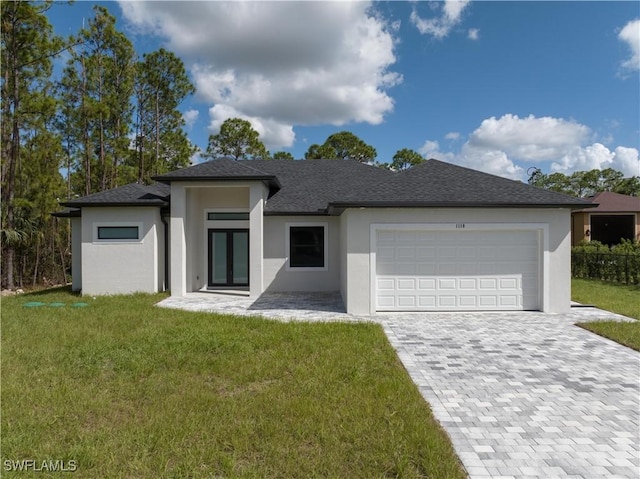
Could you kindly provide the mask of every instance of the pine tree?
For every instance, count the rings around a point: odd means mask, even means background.
[[[183,62],[173,53],[162,48],[157,51],[143,55],[143,59],[137,64],[135,84],[136,106],[136,142],[138,165],[137,182],[150,182],[150,177],[189,165],[191,155],[197,150],[189,141],[183,129],[185,122],[178,108],[187,96],[194,93],[195,89],[187,75]]]
[[[33,223],[33,213],[28,201],[23,197],[29,187],[22,181],[30,176],[26,172],[33,161],[30,155],[24,155],[26,142],[42,141],[47,134],[45,121],[55,113],[55,102],[50,96],[50,78],[52,67],[52,60],[64,47],[62,40],[55,36],[45,14],[53,2],[37,3],[21,2],[0,2],[1,32],[1,81],[2,117],[0,136],[0,143],[2,198],[2,257],[4,265],[2,273],[2,284],[9,289],[15,288],[16,252],[32,235],[36,227]]]
[[[103,6],[94,6],[95,17],[88,22],[88,27],[81,30],[77,40],[78,46],[72,50],[72,56],[65,69],[61,84],[61,94],[63,98],[63,113],[59,123],[69,157],[75,159],[75,189],[78,194],[88,194],[115,186],[117,182],[118,168],[128,155],[130,126],[132,115],[131,96],[133,92],[134,56],[133,46],[126,36],[115,28],[116,19]]]
[[[259,134],[251,125],[249,121],[238,118],[231,118],[224,121],[218,134],[210,135],[208,145],[205,156],[212,159],[219,157],[229,157],[235,160],[260,159],[269,159],[270,155],[267,149],[259,138]]]

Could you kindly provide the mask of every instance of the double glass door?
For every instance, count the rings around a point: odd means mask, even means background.
[[[249,229],[208,229],[208,286],[249,286]]]

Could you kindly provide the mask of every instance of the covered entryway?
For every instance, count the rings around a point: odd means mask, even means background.
[[[400,229],[376,229],[375,234],[375,306],[377,311],[444,311],[473,310],[537,310],[541,308],[540,293],[541,260],[539,231],[535,229],[511,230],[505,229],[470,230],[459,224],[459,229],[439,230],[430,228],[420,229],[415,225]]]

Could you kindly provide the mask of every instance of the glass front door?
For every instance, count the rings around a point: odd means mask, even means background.
[[[208,229],[208,256],[209,263],[208,282],[208,286],[249,286],[249,230],[245,229]]]

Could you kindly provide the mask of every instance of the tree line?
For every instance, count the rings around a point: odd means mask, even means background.
[[[48,0],[43,2],[13,1],[0,2],[1,39],[0,66],[0,89],[1,95],[0,152],[2,288],[66,283],[70,260],[70,230],[67,220],[60,221],[50,215],[63,200],[86,195],[133,182],[150,183],[153,176],[187,166],[198,148],[190,142],[183,128],[185,123],[178,106],[195,91],[182,62],[173,52],[163,49],[139,55],[126,35],[117,28],[115,17],[103,6],[94,6],[94,15],[74,36],[63,38],[55,35],[46,15],[55,2]],[[417,151],[406,148],[398,150],[389,163],[378,162],[376,149],[349,131],[341,131],[330,135],[323,144],[311,144],[304,159],[350,159],[397,171],[408,169],[426,161]],[[640,177],[624,178],[622,173],[612,170],[577,172],[568,177],[560,173],[546,174],[535,168],[528,181],[533,185],[578,196],[605,190],[640,196]],[[232,117],[222,124],[219,132],[209,136],[204,158],[229,157],[235,159],[295,159],[288,151],[270,153],[248,121]],[[65,58],[63,67],[54,72],[54,60]]]
[[[311,144],[304,156],[304,160],[319,159],[350,159],[397,171],[415,166],[427,160],[414,150],[404,148],[397,151],[393,157],[391,163],[381,163],[376,161],[377,155],[376,149],[349,131],[342,131],[330,135],[323,144]],[[226,157],[236,160],[267,159],[294,160],[293,154],[281,150],[271,155],[259,137],[259,133],[254,129],[249,121],[238,118],[231,118],[223,121],[219,133],[209,136],[208,146],[204,157],[211,159],[222,157]]]
[[[187,166],[196,150],[183,130],[184,121],[178,107],[187,96],[195,92],[181,60],[172,52],[162,49],[141,55],[136,53],[130,40],[116,27],[116,20],[104,6],[94,6],[94,16],[74,35],[66,39],[55,35],[47,17],[48,10],[54,6],[54,2],[0,1],[1,33],[1,81],[2,118],[0,140],[2,203],[1,207],[2,287],[11,289],[32,284],[65,282],[69,258],[69,228],[66,220],[59,222],[49,214],[59,208],[57,201],[86,195],[135,181],[149,183],[151,176]],[[59,58],[67,58],[61,72],[54,72],[54,61]]]
[[[578,197],[584,197],[592,195],[599,192],[608,191],[621,194],[633,196],[640,196],[640,176],[634,176],[625,178],[622,172],[609,168],[602,170],[595,169],[588,171],[576,171],[570,175],[566,175],[560,172],[548,174],[543,173],[539,168],[530,168],[529,174],[528,183],[534,186]]]

